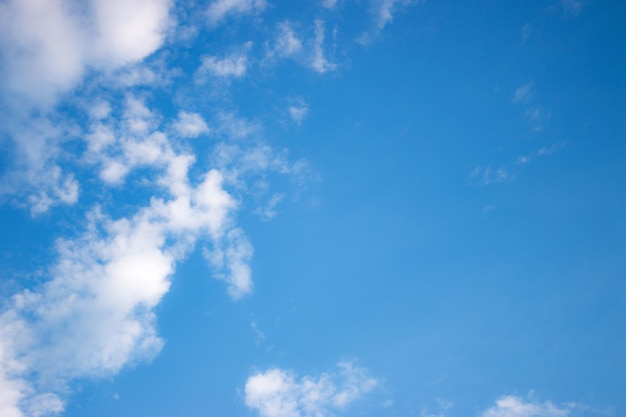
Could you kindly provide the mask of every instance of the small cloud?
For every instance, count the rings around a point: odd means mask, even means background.
[[[119,400],[119,398],[120,398],[118,393],[114,393],[113,395],[113,399],[115,400]]]
[[[265,205],[260,207],[255,210],[255,213],[260,216],[262,220],[267,221],[271,220],[277,216],[277,207],[284,198],[284,195],[279,193],[274,193],[270,198]]]
[[[452,408],[454,404],[450,401],[443,399],[438,398],[436,401],[437,405],[437,412],[430,412],[429,408],[424,407],[420,413],[420,417],[445,417],[448,415],[448,411]]]
[[[220,25],[226,18],[233,17],[248,15],[260,12],[266,8],[267,4],[266,0],[214,0],[209,6],[206,13],[209,25],[213,27]]]
[[[337,0],[322,0],[321,3],[324,8],[331,9],[335,8],[337,4]]]
[[[294,121],[297,125],[301,125],[304,119],[309,112],[309,108],[305,101],[301,98],[297,98],[293,100],[293,104],[288,107],[288,111],[290,116]]]
[[[260,344],[264,341],[266,337],[264,333],[260,330],[256,320],[252,320],[250,324],[251,327],[255,335],[255,344],[259,345]]]
[[[544,125],[548,122],[551,116],[551,112],[547,111],[541,106],[531,106],[526,109],[525,114],[527,118],[531,123],[533,132],[538,132],[543,130]]]
[[[245,403],[250,409],[255,411],[262,417],[309,416],[318,416],[331,415],[337,411],[342,411],[379,385],[379,381],[369,376],[368,370],[358,366],[353,362],[338,362],[338,371],[331,373],[324,373],[317,377],[308,375],[298,379],[293,371],[276,368],[272,368],[264,372],[259,372],[249,377],[245,386]]]
[[[478,166],[473,169],[467,177],[469,181],[484,186],[496,183],[502,183],[511,182],[516,179],[521,171],[522,167],[526,166],[539,157],[546,157],[550,156],[567,145],[567,142],[563,141],[554,144],[548,147],[543,147],[539,149],[517,157],[511,162],[502,166],[497,169],[493,169],[489,166],[484,167]]]
[[[312,59],[311,66],[315,71],[322,74],[335,69],[336,68],[336,64],[329,62],[325,56],[323,46],[325,37],[324,22],[321,20],[315,20],[315,34],[313,50],[313,55]]]
[[[252,275],[250,265],[249,265],[253,252],[253,248],[242,230],[238,228],[234,228],[227,233],[220,241],[216,241],[212,250],[205,250],[204,255],[207,260],[214,270],[215,277],[226,282],[229,295],[235,300],[237,300],[251,293],[253,289]]]
[[[551,117],[551,112],[547,110],[542,106],[535,103],[536,90],[535,92],[534,82],[529,82],[517,88],[512,99],[513,103],[524,105],[525,109],[524,114],[532,126],[532,132],[541,132]]]
[[[374,27],[370,32],[365,32],[357,38],[357,42],[366,45],[371,43],[387,25],[393,22],[394,14],[399,8],[418,3],[420,0],[370,0],[370,8]]]
[[[195,138],[203,134],[209,133],[209,128],[205,121],[199,113],[189,113],[184,111],[180,111],[177,119],[172,126],[179,136],[185,138]]]
[[[225,57],[208,56],[202,57],[202,64],[198,71],[198,74],[209,74],[215,77],[222,78],[237,78],[241,77],[246,73],[248,60],[246,53],[235,53]]]
[[[482,167],[478,166],[471,171],[467,178],[472,182],[478,183],[480,185],[485,186],[496,183],[500,183],[511,182],[515,177],[515,175],[510,173],[506,166],[502,166],[494,170],[491,166]]]
[[[278,24],[278,32],[274,47],[268,54],[269,57],[276,56],[281,57],[288,57],[301,52],[303,48],[302,42],[296,34],[289,21]]]
[[[581,406],[575,403],[569,403],[560,405],[556,405],[550,401],[542,402],[529,398],[525,400],[519,396],[507,395],[496,400],[495,405],[484,411],[479,417],[565,417],[572,416],[572,412]]]
[[[513,96],[513,103],[519,103],[526,104],[533,98],[534,94],[534,82],[529,82],[519,87],[518,87]]]

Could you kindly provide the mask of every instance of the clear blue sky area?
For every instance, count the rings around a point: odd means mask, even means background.
[[[209,1],[131,0],[0,1],[0,417],[343,417],[621,417],[626,411],[626,2],[605,0],[536,0],[526,2],[405,0],[213,0]]]

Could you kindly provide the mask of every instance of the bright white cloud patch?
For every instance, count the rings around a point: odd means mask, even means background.
[[[371,391],[379,384],[378,380],[371,377],[366,369],[358,366],[352,362],[340,362],[336,373],[324,373],[318,377],[306,376],[299,379],[290,371],[274,368],[255,374],[248,378],[245,387],[245,403],[250,409],[254,410],[262,417],[319,417],[332,416],[335,412],[345,410],[349,405]]]
[[[59,94],[65,92],[76,85],[82,78],[88,66],[103,69],[111,69],[142,60],[162,46],[169,23],[170,0],[92,0],[80,3],[67,0],[29,1],[10,0],[0,3],[0,43],[2,51],[2,77],[4,90],[32,103],[48,106],[52,104]]]

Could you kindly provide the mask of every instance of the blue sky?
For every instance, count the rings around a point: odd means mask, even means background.
[[[456,2],[404,0],[316,0],[293,2],[262,0],[49,0],[0,0],[0,315],[0,416],[5,417],[206,416],[285,417],[377,416],[394,417],[618,417],[626,413],[626,109],[626,6],[620,1],[564,0]]]

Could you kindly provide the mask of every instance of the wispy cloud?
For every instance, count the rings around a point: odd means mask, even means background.
[[[514,181],[519,175],[524,167],[532,162],[537,158],[548,157],[552,155],[561,149],[568,145],[566,141],[551,144],[551,146],[546,147],[542,147],[534,151],[518,156],[508,163],[500,165],[497,169],[490,166],[476,166],[469,174],[467,178],[472,183],[484,186],[496,183],[506,183]]]
[[[264,0],[214,0],[209,6],[207,10],[207,18],[210,26],[217,26],[229,17],[234,17],[254,14],[263,11],[266,7],[268,3]]]
[[[321,0],[321,3],[324,8],[331,9],[335,8],[337,4],[338,0]]]
[[[289,21],[278,23],[276,37],[272,45],[268,49],[266,55],[266,59],[282,58],[291,57],[300,54],[303,50],[303,45],[301,39],[296,33],[292,25]]]
[[[365,45],[370,44],[388,24],[392,23],[396,12],[402,8],[410,5],[417,4],[420,0],[370,0],[369,6],[374,28],[361,34],[357,39],[358,42]]]
[[[246,72],[248,68],[248,51],[251,47],[251,43],[246,43],[241,49],[226,56],[206,56],[202,58],[202,64],[196,73],[196,77],[201,80],[208,75],[219,78],[225,79],[242,77]]]
[[[264,341],[266,337],[265,335],[260,329],[258,325],[256,320],[252,320],[250,324],[250,326],[255,336],[255,344],[259,345],[260,344]]]
[[[575,403],[570,403],[557,405],[549,401],[542,402],[532,398],[525,399],[521,397],[511,395],[507,395],[500,398],[495,401],[495,405],[481,413],[480,417],[566,417],[574,415],[574,413],[585,407]]]
[[[581,0],[561,0],[561,6],[563,10],[566,14],[569,14],[575,16],[579,14],[582,10],[584,6],[584,2]]]
[[[520,45],[524,46],[529,38],[532,32],[533,27],[530,23],[526,23],[522,28],[521,33],[521,38]]]
[[[293,102],[289,105],[288,110],[289,114],[292,119],[297,125],[301,125],[304,119],[309,113],[309,108],[306,102],[300,97],[296,97],[291,100]]]
[[[333,412],[345,410],[349,405],[359,399],[379,385],[379,381],[370,376],[368,370],[357,365],[353,362],[338,362],[338,372],[330,373],[323,373],[319,377],[307,376],[298,379],[292,371],[275,368],[249,376],[245,386],[245,402],[248,407],[256,412],[262,417],[319,417],[332,415]]]
[[[424,407],[420,413],[420,417],[445,417],[448,415],[448,411],[453,408],[454,404],[450,401],[445,400],[440,398],[439,397],[436,401],[437,408],[437,412],[431,412],[428,408]]]
[[[513,103],[521,105],[525,108],[524,114],[531,125],[533,131],[538,132],[542,131],[548,122],[551,116],[551,112],[547,110],[541,105],[536,103],[536,90],[533,82],[529,82],[517,88],[513,95],[512,99]]]
[[[331,62],[326,58],[324,50],[324,43],[325,35],[324,22],[321,20],[315,20],[315,34],[312,59],[311,66],[316,72],[321,73],[325,73],[334,70],[337,65]]]
[[[524,84],[517,88],[513,96],[513,103],[528,104],[535,94],[534,89],[534,82],[529,82]]]

